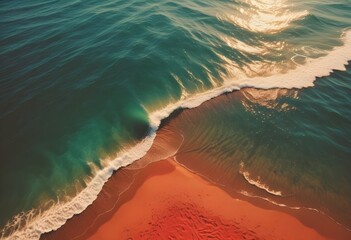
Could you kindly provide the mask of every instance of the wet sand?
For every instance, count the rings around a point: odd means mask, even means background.
[[[183,143],[183,133],[179,127],[179,123],[190,116],[193,109],[176,112],[162,124],[152,147],[144,157],[125,168],[119,169],[106,183],[95,201],[85,211],[69,220],[58,230],[42,235],[41,239],[69,240],[98,239],[96,240],[120,239],[229,239],[351,239],[351,233],[326,216],[314,211],[302,210],[294,210],[284,207],[280,207],[258,198],[247,197],[234,192],[244,184],[236,178],[228,180],[228,185],[222,186],[214,185],[210,179],[214,179],[221,175],[221,171],[217,172],[208,164],[196,153],[179,153],[178,149]],[[230,94],[221,96],[197,108],[212,108],[229,98],[238,100],[242,97],[240,91]],[[192,171],[200,172],[203,176],[196,174]],[[187,167],[178,163],[175,158]]]
[[[306,227],[295,218],[287,214],[271,210],[265,210],[243,201],[234,199],[224,191],[191,172],[174,161],[170,160],[165,160],[150,165],[142,170],[133,184],[125,193],[130,199],[119,208],[108,221],[99,227],[95,233],[88,238],[89,240],[106,239],[221,239],[326,239],[310,228]]]
[[[282,212],[260,208],[247,202],[233,198],[220,188],[213,185],[201,177],[193,173],[172,159],[152,163],[145,167],[133,172],[134,182],[120,195],[117,207],[105,218],[100,218],[89,230],[78,237],[71,233],[82,230],[81,226],[84,221],[82,217],[74,217],[79,220],[76,224],[70,224],[68,231],[58,231],[53,234],[46,235],[45,239],[88,239],[92,240],[125,239],[311,239],[327,239],[311,228],[305,226],[293,216]],[[94,220],[85,214],[85,221]],[[93,204],[96,211],[102,205]]]

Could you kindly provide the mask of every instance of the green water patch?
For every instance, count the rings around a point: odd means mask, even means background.
[[[127,89],[117,94],[112,90],[102,90],[89,88],[78,90],[66,97],[68,89],[55,101],[50,102],[46,108],[46,95],[35,98],[14,113],[1,120],[1,125],[7,127],[2,129],[2,134],[7,137],[2,140],[1,146],[2,150],[1,173],[1,195],[6,197],[1,198],[0,206],[7,206],[2,212],[2,223],[15,212],[24,211],[38,205],[38,199],[43,195],[55,200],[58,198],[57,190],[61,189],[65,186],[70,186],[77,180],[91,174],[90,163],[100,166],[100,159],[108,156],[112,156],[127,144],[133,144],[145,137],[149,129],[148,116],[144,109],[140,107],[139,103],[134,101],[132,95]],[[52,93],[48,94],[52,98]]]

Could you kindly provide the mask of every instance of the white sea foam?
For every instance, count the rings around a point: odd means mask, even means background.
[[[256,186],[256,187],[265,191],[273,195],[278,196],[283,196],[283,195],[282,191],[274,190],[270,188],[270,187],[263,183],[262,182],[259,176],[255,179],[251,178],[249,172],[244,170],[244,165],[241,161],[240,168],[240,172],[247,182],[251,184],[252,185]]]
[[[306,64],[301,65],[285,74],[278,74],[268,77],[259,77],[243,79],[239,81],[235,80],[231,81],[225,81],[222,86],[218,87],[206,92],[187,96],[183,98],[179,101],[164,108],[149,114],[151,126],[152,126],[149,134],[143,141],[126,151],[120,153],[117,158],[109,162],[108,166],[98,172],[94,178],[89,182],[86,188],[68,202],[57,204],[48,210],[33,218],[22,228],[15,232],[10,236],[2,239],[11,240],[23,239],[30,240],[39,239],[41,234],[55,230],[62,226],[65,222],[73,216],[80,213],[96,199],[104,184],[111,176],[114,171],[122,167],[130,164],[134,161],[143,157],[152,146],[158,127],[163,119],[167,118],[174,110],[181,108],[193,108],[198,106],[204,102],[222,94],[245,87],[250,87],[266,89],[275,88],[298,88],[311,87],[316,78],[329,75],[334,70],[345,70],[345,66],[351,58],[351,31],[349,30],[343,36],[344,42],[343,46],[337,47],[326,56],[316,59],[307,60]]]
[[[259,177],[255,180],[250,178],[250,173],[246,171],[244,172],[242,172],[243,177],[247,180],[246,181],[250,183],[250,184],[255,186],[263,190],[264,190],[269,193],[278,196],[283,196],[282,191],[273,190],[268,186],[266,184],[262,183]]]
[[[247,87],[251,87],[264,89],[277,88],[299,88],[312,87],[317,77],[328,76],[332,71],[337,70],[345,71],[347,62],[351,59],[351,30],[349,30],[343,34],[344,45],[339,47],[334,48],[329,54],[323,57],[318,58],[314,59],[307,59],[304,65],[298,65],[295,69],[291,70],[284,74],[276,74],[269,77],[256,77],[248,79],[244,79],[237,81],[239,88]]]

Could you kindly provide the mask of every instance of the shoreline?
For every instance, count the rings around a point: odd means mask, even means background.
[[[220,239],[328,239],[311,228],[305,226],[294,217],[282,212],[260,208],[247,202],[233,198],[229,195],[225,191],[186,169],[171,158],[165,160],[151,163],[139,171],[130,187],[124,192],[119,200],[118,206],[105,222],[100,225],[90,229],[86,234],[73,238],[67,238],[67,232],[52,235],[42,239],[87,239],[91,240],[100,239],[140,239],[160,239],[171,237],[178,239],[186,239],[191,238],[206,239],[212,237]],[[80,226],[75,224],[75,229]]]
[[[126,167],[118,169],[105,184],[94,203],[88,206],[82,213],[75,216],[70,219],[59,229],[42,235],[40,239],[46,240],[59,239],[72,239],[79,240],[86,239],[91,236],[102,226],[108,223],[120,209],[134,199],[136,193],[142,188],[145,181],[155,176],[160,176],[159,182],[164,182],[163,177],[170,180],[167,176],[174,171],[174,166],[170,168],[168,159],[176,159],[173,164],[192,177],[188,179],[189,185],[195,177],[195,179],[201,179],[202,183],[206,183],[225,193],[227,197],[234,201],[240,201],[250,205],[256,209],[275,212],[286,216],[282,219],[295,219],[299,224],[299,228],[308,229],[313,229],[313,231],[318,231],[319,239],[349,239],[351,235],[342,225],[339,225],[329,217],[318,212],[306,209],[301,209],[297,210],[275,205],[268,201],[260,198],[256,198],[243,195],[234,190],[244,183],[236,181],[227,186],[236,186],[232,189],[225,186],[221,186],[210,180],[221,172],[220,170],[213,175],[206,173],[202,174],[196,167],[208,169],[212,169],[210,165],[204,161],[199,156],[190,154],[179,154],[178,149],[182,145],[184,140],[177,127],[176,122],[183,117],[187,118],[193,109],[185,109],[164,125],[159,129],[153,145],[143,158],[134,162]],[[224,99],[231,98],[240,100],[242,96],[242,91],[237,91],[218,98],[212,104],[220,104]],[[135,219],[139,219],[140,206],[135,206],[134,210],[129,209],[129,214]],[[162,198],[162,195],[167,196],[173,189],[171,185],[164,189],[159,198]],[[245,217],[249,219],[255,219],[256,214],[254,210]],[[203,108],[214,107],[210,104],[204,104]],[[144,197],[140,197],[139,204],[143,204]],[[119,217],[123,224],[125,218]],[[158,188],[157,182],[153,188]],[[216,210],[212,211],[216,216]],[[152,168],[156,165],[161,167]],[[183,164],[185,161],[187,165]],[[211,220],[213,215],[210,216]]]
[[[280,74],[279,76],[265,77],[257,77],[253,84],[248,84],[246,79],[239,83],[229,83],[204,93],[196,95],[187,99],[182,100],[177,103],[155,112],[150,115],[151,130],[149,135],[140,143],[133,147],[126,153],[110,162],[108,166],[100,171],[98,173],[88,185],[89,186],[80,193],[69,202],[60,205],[56,208],[56,212],[47,212],[44,219],[40,216],[36,217],[35,222],[31,222],[24,228],[21,231],[15,232],[6,239],[13,237],[26,237],[31,236],[31,239],[38,239],[41,234],[55,230],[61,227],[70,219],[85,211],[95,200],[116,170],[125,167],[139,159],[143,158],[153,145],[158,133],[158,128],[161,127],[162,120],[167,120],[171,113],[179,109],[195,108],[205,102],[224,94],[249,87],[254,87],[257,82],[257,88],[267,89],[276,88],[300,88],[312,86],[317,76],[321,76],[319,73],[314,75],[313,80],[311,75],[306,77],[310,78],[310,82],[306,81],[305,85],[293,86],[286,82],[287,86],[277,86],[273,85],[263,86],[265,82],[271,84],[275,81],[270,82],[278,77],[287,76],[289,72],[286,74]],[[351,31],[346,31],[345,45],[337,47],[326,56],[319,60],[326,62],[328,57],[336,55],[351,44]],[[349,61],[349,57],[344,54],[337,62],[336,66],[330,66],[328,73],[334,69],[342,70]],[[299,68],[292,70],[292,75],[296,77],[296,73]],[[322,75],[329,75],[325,68]],[[311,63],[317,64],[318,59],[315,59]],[[57,216],[57,212],[64,214]],[[261,84],[259,80],[265,80]],[[74,208],[78,205],[78,208]],[[67,212],[62,212],[68,210]]]

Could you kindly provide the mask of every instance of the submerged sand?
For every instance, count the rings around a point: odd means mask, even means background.
[[[183,143],[183,135],[175,123],[180,117],[187,118],[191,110],[184,110],[174,114],[170,120],[163,123],[158,131],[152,147],[144,157],[127,167],[118,170],[106,183],[95,201],[85,211],[69,220],[58,230],[42,235],[41,239],[74,240],[91,239],[103,240],[114,239],[309,239],[351,239],[351,233],[327,216],[315,211],[304,209],[296,210],[277,206],[260,198],[249,198],[234,192],[241,183],[236,180],[229,185],[219,186],[212,183],[209,179],[220,176],[220,172],[211,172],[211,166],[201,159],[201,155],[194,153],[178,154],[178,149]],[[228,98],[241,98],[241,91],[217,98],[212,104],[220,103]],[[192,171],[206,167],[207,171],[200,171],[204,176]],[[214,106],[205,103],[202,108]],[[187,163],[186,167],[177,162]]]

